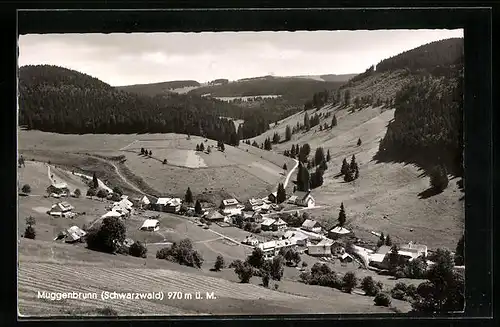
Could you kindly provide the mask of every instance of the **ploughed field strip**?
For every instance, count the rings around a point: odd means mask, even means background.
[[[223,300],[229,299],[254,301],[263,299],[280,303],[289,303],[296,308],[301,301],[309,301],[309,298],[282,293],[251,284],[241,284],[211,277],[161,269],[146,269],[122,268],[118,269],[89,266],[75,266],[47,263],[24,262],[19,267],[19,301],[21,314],[35,314],[40,311],[40,305],[51,312],[55,310],[64,311],[64,308],[79,307],[100,308],[108,305],[119,311],[128,313],[137,312],[144,312],[170,314],[185,314],[187,313],[174,307],[178,305],[185,306],[186,302],[166,299],[162,301],[154,300],[115,300],[107,302],[100,299],[101,291],[118,292],[178,292],[189,293],[200,292],[204,294],[208,292]],[[37,299],[37,291],[60,292],[94,292],[98,293],[98,299],[68,299],[60,301],[43,300]],[[36,303],[40,304],[37,309]]]

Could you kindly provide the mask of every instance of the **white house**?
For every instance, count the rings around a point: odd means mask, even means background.
[[[146,219],[140,229],[140,230],[147,231],[157,231],[159,230],[159,226],[160,224],[158,220],[154,219]]]
[[[83,240],[82,239],[86,234],[87,233],[77,226],[73,226],[69,228],[64,232],[63,232],[65,235],[65,242],[70,243],[71,243]]]
[[[308,247],[308,254],[312,256],[329,256],[333,253],[331,249],[333,244],[333,241],[329,239],[325,238],[316,244],[309,244]]]
[[[292,248],[296,248],[296,244],[295,244],[289,240],[274,240],[276,241],[271,241],[258,244],[256,247],[260,249],[264,252],[264,256],[266,259],[270,259],[279,254],[279,253],[281,249]]]
[[[414,256],[417,257],[422,255],[427,257],[428,253],[428,251],[427,246],[419,244],[416,244],[412,242],[409,243],[403,246],[400,247],[401,251],[404,251],[414,253],[413,257]]]
[[[142,208],[147,208],[151,203],[151,202],[148,197],[144,195],[140,200],[139,202],[139,206]]]
[[[318,222],[314,220],[308,219],[306,219],[303,224],[302,223],[301,229],[312,232],[316,233],[320,233],[322,229],[322,228]]]
[[[295,204],[297,200],[297,195],[292,195],[287,201],[288,204]]]
[[[315,205],[315,201],[310,192],[295,191],[294,196],[298,196],[297,197],[295,200],[295,204],[300,206],[307,207],[314,207]]]

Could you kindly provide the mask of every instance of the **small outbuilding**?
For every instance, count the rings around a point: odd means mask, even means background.
[[[158,231],[159,229],[160,224],[158,220],[156,219],[148,219],[144,221],[144,222],[140,229],[140,230],[147,231]]]

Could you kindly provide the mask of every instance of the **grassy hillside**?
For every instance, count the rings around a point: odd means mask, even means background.
[[[185,81],[170,81],[158,83],[142,84],[131,85],[125,86],[115,86],[116,89],[123,91],[140,94],[152,96],[166,94],[173,92],[177,89],[187,88],[191,87],[192,88],[198,87],[201,85],[199,82],[191,80],[187,80]]]
[[[313,157],[316,147],[323,147],[325,152],[330,151],[331,159],[323,176],[323,184],[312,191],[318,204],[326,207],[309,212],[328,226],[335,226],[341,201],[345,205],[349,224],[359,236],[366,239],[375,238],[369,232],[374,231],[388,233],[398,242],[412,241],[425,243],[432,248],[443,247],[454,248],[464,229],[464,196],[459,184],[462,175],[461,158],[463,144],[462,139],[462,116],[463,112],[461,62],[453,59],[456,49],[451,47],[452,54],[434,54],[429,58],[444,58],[414,71],[404,65],[385,71],[370,69],[354,78],[334,94],[330,94],[328,104],[317,110],[313,109],[297,113],[280,121],[263,134],[253,139],[259,144],[276,133],[280,135],[282,142],[272,145],[274,151],[281,153],[295,145],[310,144],[311,152],[309,158]],[[441,193],[430,192],[429,170],[439,163],[448,168],[449,186]],[[450,42],[459,45],[460,39],[427,45],[401,55],[407,61],[411,53],[419,63],[420,54],[435,51],[448,51]],[[352,154],[356,156],[360,177],[347,184],[339,173],[344,158],[350,161]],[[319,124],[307,130],[304,126],[306,113],[309,118],[319,116]],[[285,141],[286,125],[292,128],[299,126],[294,132],[290,141]],[[337,126],[331,127],[334,114],[337,120]],[[405,62],[394,56],[393,61],[397,63]],[[445,68],[436,72],[435,67]]]

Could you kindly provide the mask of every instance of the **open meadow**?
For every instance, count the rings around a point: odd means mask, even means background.
[[[444,247],[454,249],[458,240],[463,233],[465,216],[464,193],[460,191],[457,185],[458,178],[451,176],[448,188],[441,193],[430,197],[424,196],[429,187],[429,178],[422,169],[412,164],[389,162],[378,162],[373,159],[378,150],[380,140],[384,137],[388,124],[394,117],[394,109],[385,109],[377,107],[367,107],[352,113],[339,107],[324,106],[318,113],[331,111],[337,115],[338,125],[331,129],[320,131],[315,127],[308,132],[300,132],[292,136],[292,140],[273,146],[273,150],[281,153],[295,144],[301,145],[308,143],[311,148],[311,157],[317,147],[323,147],[325,151],[330,150],[331,159],[325,172],[323,185],[311,191],[318,206],[326,206],[310,211],[311,216],[331,228],[337,223],[338,211],[342,201],[346,209],[347,221],[360,238],[376,241],[376,237],[370,234],[371,231],[382,232],[399,242],[410,242],[422,243],[432,248]],[[354,154],[359,167],[360,177],[352,183],[346,183],[339,174],[343,159],[350,160]],[[284,120],[257,139],[272,135],[276,131],[284,136],[286,124],[302,123],[304,113],[299,113]],[[331,117],[321,121],[331,124]],[[358,138],[362,141],[361,146],[357,145]],[[310,115],[316,111],[310,110]]]

